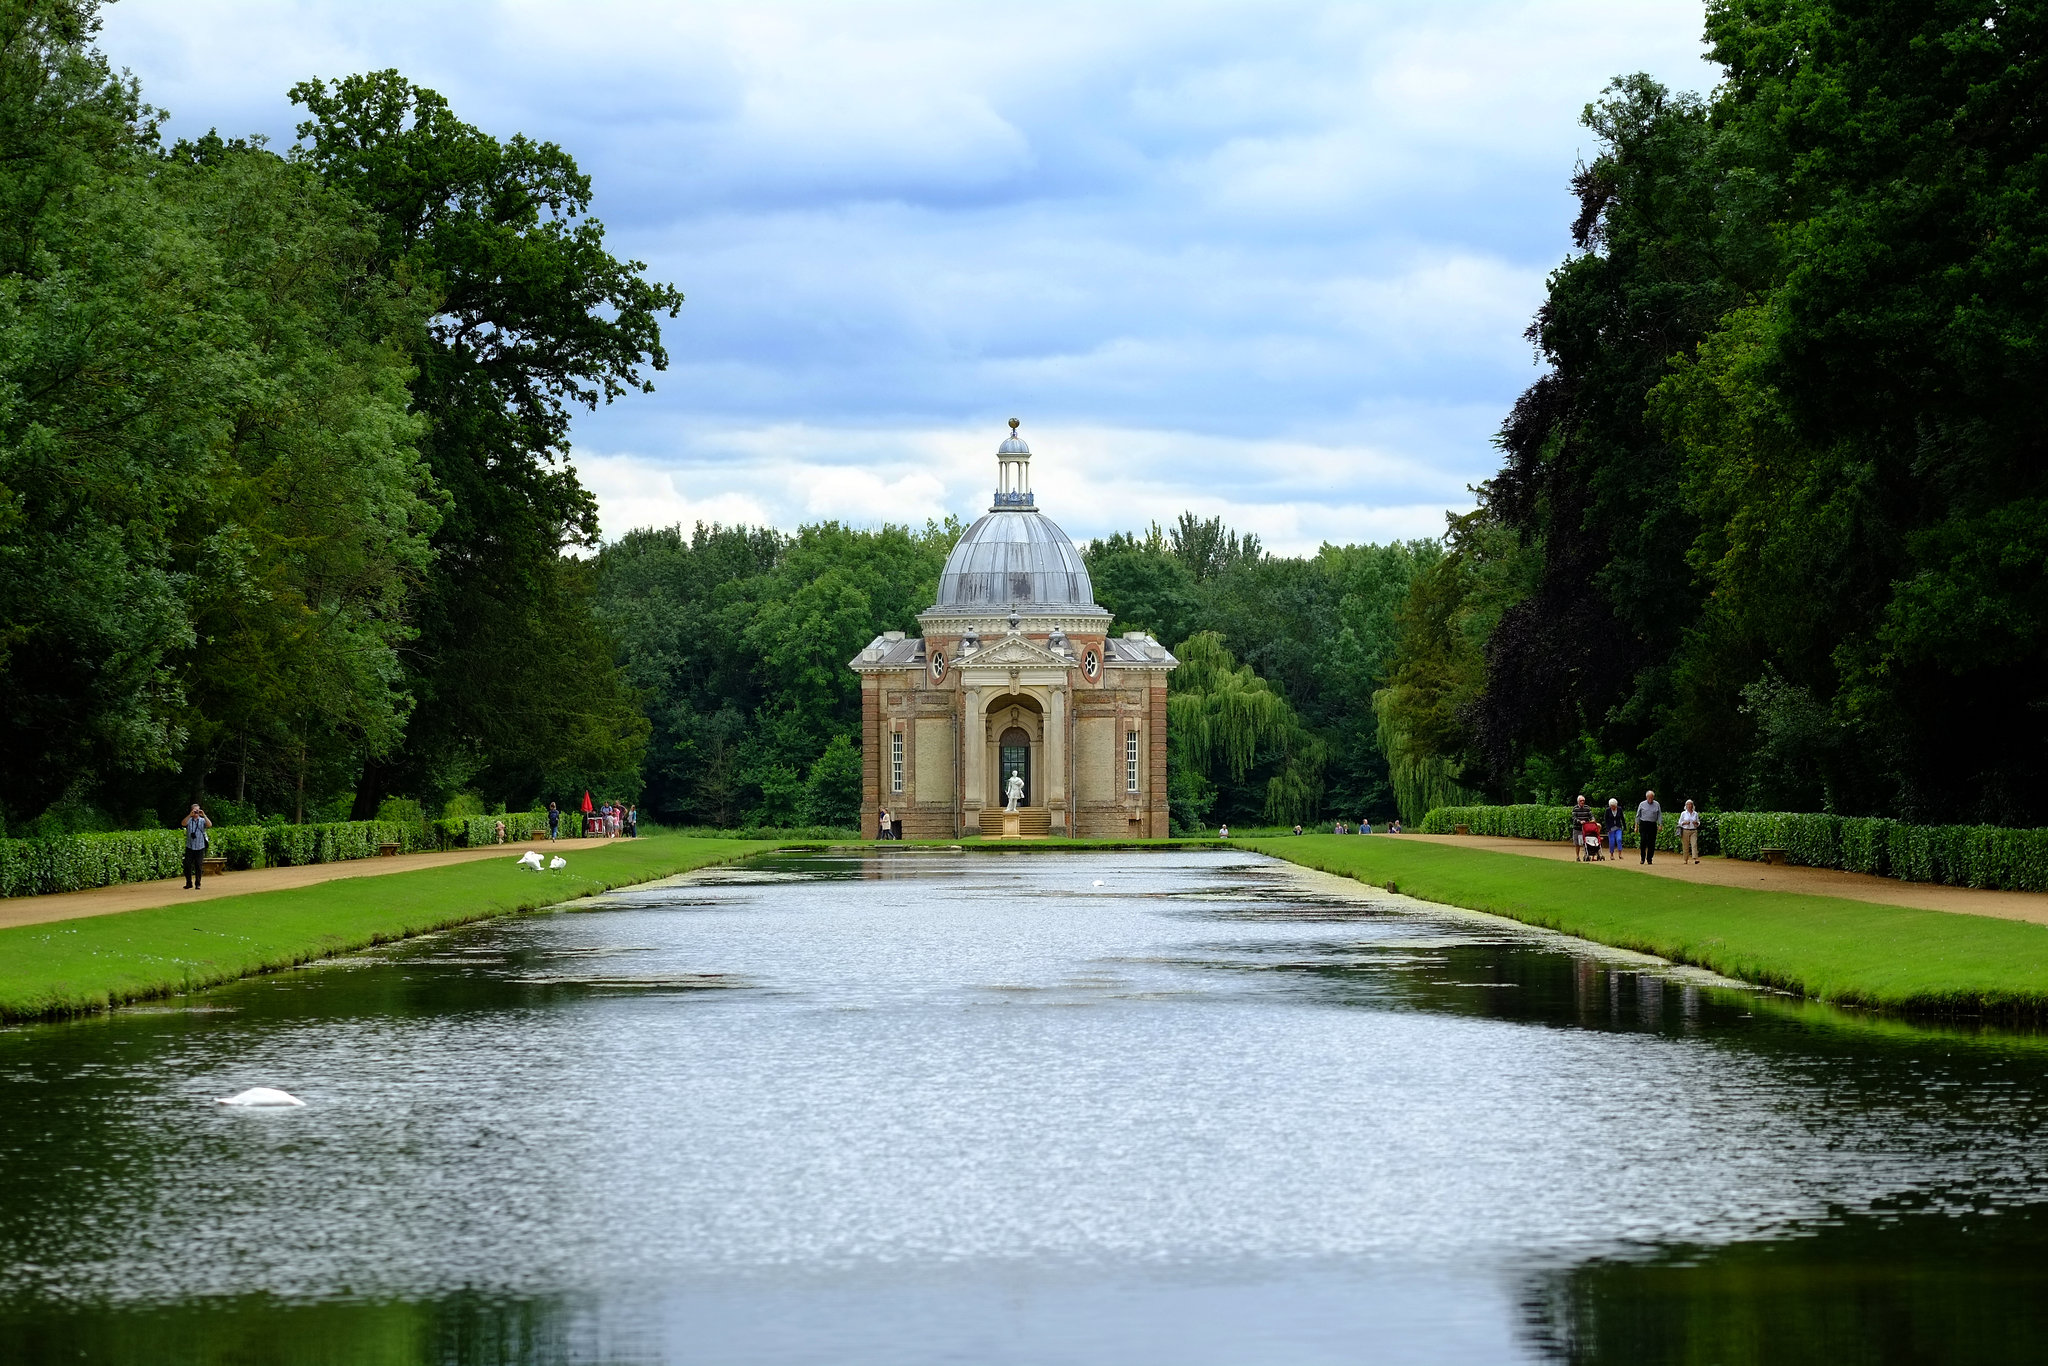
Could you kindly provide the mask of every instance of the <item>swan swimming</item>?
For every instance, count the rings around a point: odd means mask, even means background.
[[[303,1107],[306,1103],[282,1090],[266,1087],[255,1087],[233,1096],[217,1099],[218,1104],[241,1107],[268,1107],[272,1108]]]

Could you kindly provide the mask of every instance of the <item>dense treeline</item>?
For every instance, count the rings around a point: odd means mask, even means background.
[[[1583,789],[1629,793],[1649,785],[1708,805],[2019,825],[2048,822],[2048,436],[2041,419],[2048,359],[2048,6],[1998,3],[1853,4],[1819,0],[1718,0],[1708,7],[1708,43],[1726,78],[1708,100],[1675,94],[1642,76],[1616,81],[1585,118],[1601,150],[1576,176],[1578,252],[1557,270],[1529,335],[1551,368],[1517,403],[1500,433],[1505,462],[1475,514],[1454,523],[1446,557],[1419,581],[1382,709],[1401,756],[1499,798],[1557,801]]]
[[[934,602],[940,570],[962,527],[952,522],[918,529],[853,530],[830,522],[787,535],[770,530],[716,527],[633,531],[605,547],[598,560],[599,608],[652,720],[644,803],[666,821],[719,826],[853,823],[859,805],[859,682],[847,662],[881,630],[919,631],[915,615]],[[1394,649],[1395,617],[1417,569],[1437,558],[1434,544],[1326,548],[1311,559],[1272,557],[1219,523],[1185,515],[1173,530],[1114,536],[1084,548],[1099,602],[1118,616],[1118,629],[1144,629],[1175,645],[1186,663],[1173,677],[1173,806],[1180,823],[1313,819],[1325,808],[1382,815],[1393,808],[1370,701]]]
[[[680,298],[605,252],[587,181],[562,149],[516,137],[503,143],[457,120],[440,98],[390,72],[295,88],[306,117],[288,153],[214,135],[164,148],[159,115],[92,45],[99,24],[94,0],[0,2],[0,623],[0,816],[29,830],[147,822],[203,792],[229,817],[373,814],[386,796],[523,802],[543,792],[634,785],[647,726],[593,611],[593,570],[563,552],[595,543],[594,505],[566,460],[568,407],[617,397],[664,364],[656,318]]]
[[[600,610],[651,721],[644,805],[662,820],[720,827],[854,824],[860,803],[860,690],[848,663],[881,630],[918,631],[915,614],[932,604],[945,558],[962,529],[951,522],[914,531],[895,527],[859,531],[828,522],[788,535],[771,530],[698,526],[688,537],[678,529],[633,531],[605,547],[598,560]]]

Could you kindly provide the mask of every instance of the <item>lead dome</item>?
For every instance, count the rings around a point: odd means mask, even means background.
[[[940,579],[935,610],[981,612],[1014,608],[1027,613],[1035,609],[1100,612],[1094,602],[1090,577],[1075,544],[1055,522],[1036,509],[1029,479],[1030,448],[1017,432],[1018,419],[1010,420],[1011,432],[998,448],[999,480],[991,509],[968,529],[950,554]]]

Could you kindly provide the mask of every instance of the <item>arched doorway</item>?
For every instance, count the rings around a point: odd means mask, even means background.
[[[998,744],[998,791],[1007,793],[1010,776],[1014,773],[1020,774],[1024,781],[1024,794],[1020,805],[1029,806],[1034,804],[1034,787],[1031,766],[1031,735],[1021,727],[1010,726],[1001,733]]]
[[[1026,784],[1022,806],[1044,806],[1047,771],[1041,750],[1045,742],[1045,717],[1041,701],[1029,693],[1005,691],[988,699],[984,712],[982,775],[984,810],[999,809],[1006,804],[1005,784],[1012,769],[1018,771]]]

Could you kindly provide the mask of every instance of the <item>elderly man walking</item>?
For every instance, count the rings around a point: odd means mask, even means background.
[[[1640,863],[1647,865],[1653,863],[1662,812],[1661,807],[1656,800],[1654,790],[1648,790],[1636,813]]]

